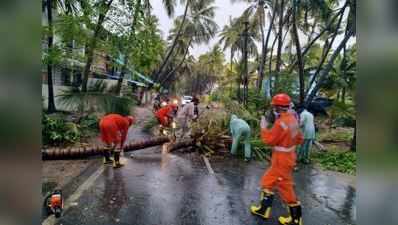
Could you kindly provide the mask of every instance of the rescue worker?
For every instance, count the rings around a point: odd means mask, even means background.
[[[301,112],[300,115],[300,127],[302,131],[304,134],[304,140],[303,144],[298,147],[298,154],[297,161],[300,162],[307,164],[310,162],[309,158],[309,154],[313,141],[314,143],[315,137],[315,131],[314,118],[313,114],[309,112],[306,108],[302,107],[300,107],[298,111]]]
[[[261,179],[261,201],[259,205],[252,205],[250,209],[252,213],[266,219],[270,218],[271,209],[274,196],[274,187],[277,190],[282,200],[289,207],[289,215],[285,217],[279,217],[279,222],[284,225],[302,225],[302,215],[300,203],[297,198],[293,186],[294,184],[292,174],[296,161],[295,147],[303,142],[303,136],[299,128],[299,124],[296,118],[289,112],[289,105],[291,101],[290,97],[285,93],[275,95],[272,99],[271,104],[275,113],[277,118],[272,128],[268,129],[268,122],[263,116],[261,120],[261,138],[265,144],[272,146],[272,154],[271,165]]]
[[[251,148],[250,141],[251,131],[250,127],[247,123],[247,122],[242,119],[238,118],[234,113],[231,117],[230,122],[230,131],[232,135],[233,142],[232,143],[231,150],[230,150],[232,155],[236,155],[238,147],[241,137],[243,137],[244,142],[245,160],[246,162],[250,161],[251,155]]]
[[[159,122],[161,126],[161,128],[164,127],[169,127],[171,123],[177,109],[178,105],[176,102],[172,102],[172,103],[165,106],[161,108],[155,112],[155,115]]]
[[[99,125],[101,137],[101,140],[105,143],[107,148],[104,152],[104,164],[108,164],[113,163],[113,168],[120,168],[124,164],[120,163],[120,154],[124,146],[128,132],[129,127],[134,123],[134,118],[131,116],[124,116],[117,114],[108,114],[103,117],[100,121]],[[114,161],[110,158],[113,153]]]

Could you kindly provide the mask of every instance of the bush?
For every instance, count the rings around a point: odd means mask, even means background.
[[[354,105],[350,104],[346,104],[339,102],[337,102],[333,104],[333,105],[329,110],[332,121],[333,126],[336,127],[354,127],[356,122],[356,118],[355,109]]]
[[[42,140],[44,145],[60,145],[66,143],[74,143],[80,140],[81,134],[79,130],[79,126],[76,124],[71,122],[67,122],[61,118],[51,117],[43,113],[42,116]]]
[[[95,114],[91,114],[81,118],[80,123],[81,128],[85,128],[97,131],[99,130],[98,122],[99,124],[99,119]]]
[[[90,114],[86,116],[85,116],[80,119],[80,124],[79,122],[81,133],[82,131],[82,136],[86,137],[90,137],[98,133],[99,131],[99,118],[94,114]]]

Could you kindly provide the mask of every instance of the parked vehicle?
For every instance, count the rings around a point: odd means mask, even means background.
[[[181,104],[184,105],[188,103],[192,102],[193,98],[192,96],[183,96],[181,99]]]

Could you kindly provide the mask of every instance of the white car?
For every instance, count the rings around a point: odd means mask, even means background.
[[[183,96],[181,99],[181,104],[184,105],[188,103],[192,102],[193,97],[191,96]]]

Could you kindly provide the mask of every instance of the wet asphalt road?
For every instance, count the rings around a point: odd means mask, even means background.
[[[273,212],[273,219],[265,221],[251,215],[248,208],[253,203],[258,202],[259,192],[258,182],[267,165],[263,162],[255,162],[245,163],[239,159],[233,158],[223,159],[211,158],[210,162],[215,174],[210,174],[202,158],[197,153],[184,153],[162,154],[159,146],[149,149],[135,152],[133,158],[129,158],[127,153],[123,161],[126,167],[116,170],[109,166],[81,196],[75,206],[69,208],[56,223],[66,225],[110,225],[114,224],[147,225],[227,225],[253,224],[257,225],[278,224],[276,217],[286,213],[278,197],[274,203]],[[304,224],[311,225],[342,225],[355,224],[355,204],[356,190],[351,186],[352,180],[340,176],[336,176],[307,167],[295,174],[296,180],[296,190],[303,206]],[[137,128],[133,128],[129,135],[131,139],[147,136]]]

